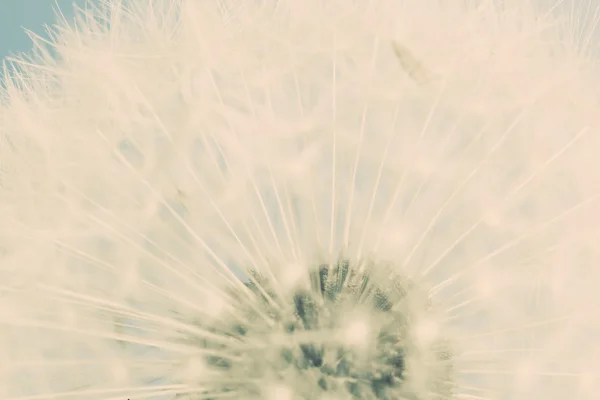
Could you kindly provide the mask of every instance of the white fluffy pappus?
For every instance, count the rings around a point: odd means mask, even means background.
[[[577,1],[552,7],[530,1],[458,0],[247,0],[105,0],[80,11],[74,22],[63,21],[48,40],[34,36],[35,52],[12,61],[3,72],[0,118],[0,398],[8,400],[236,399],[245,400],[427,400],[596,399],[600,389],[600,192],[599,79],[593,44],[596,15]]]

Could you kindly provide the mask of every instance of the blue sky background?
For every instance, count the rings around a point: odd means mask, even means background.
[[[0,58],[3,59],[8,55],[31,50],[32,45],[31,41],[23,29],[26,28],[38,34],[45,36],[45,30],[44,25],[51,25],[55,23],[54,10],[58,5],[67,18],[72,17],[73,13],[73,3],[83,7],[85,0],[2,0],[0,6]]]

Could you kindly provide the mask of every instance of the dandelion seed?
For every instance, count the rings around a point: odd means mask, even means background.
[[[393,44],[394,51],[404,69],[415,81],[421,85],[425,85],[433,80],[433,74],[417,60],[407,47],[395,42]]]

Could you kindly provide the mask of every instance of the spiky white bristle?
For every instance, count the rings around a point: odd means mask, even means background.
[[[182,399],[299,400],[353,399],[593,400],[600,391],[600,292],[600,135],[597,58],[593,42],[596,17],[582,1],[550,6],[530,0],[330,0],[103,0],[80,11],[74,23],[63,22],[47,40],[34,36],[35,52],[5,65],[0,105],[0,398],[9,400]]]

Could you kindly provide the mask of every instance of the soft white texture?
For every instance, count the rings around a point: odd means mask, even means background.
[[[308,264],[336,262],[341,255],[355,262],[365,259],[389,262],[429,291],[440,315],[417,326],[426,342],[430,334],[450,338],[455,345],[456,399],[507,400],[596,399],[600,390],[600,236],[600,83],[590,33],[570,17],[569,5],[553,9],[528,1],[322,0],[105,0],[102,6],[80,16],[76,25],[63,24],[49,44],[38,38],[35,56],[16,61],[5,73],[0,124],[0,398],[8,400],[43,399],[147,399],[198,396],[204,365],[188,348],[170,339],[178,329],[194,334],[191,318],[219,318],[229,309],[217,293],[224,284],[252,267],[277,277],[283,292],[293,287]],[[286,384],[264,380],[265,399],[295,399]]]

